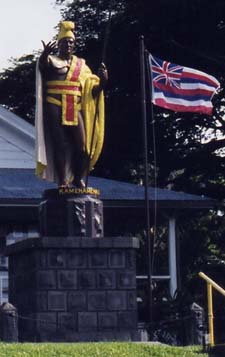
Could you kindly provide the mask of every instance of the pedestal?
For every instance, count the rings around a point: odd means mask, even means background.
[[[58,341],[62,342],[77,341],[90,341],[139,340],[137,329],[136,274],[135,250],[139,247],[138,239],[124,237],[95,239],[91,238],[57,237],[41,237],[43,238],[27,239],[7,247],[9,258],[9,301],[17,307],[19,318],[19,341]]]
[[[136,275],[136,265],[135,252],[139,245],[139,241],[135,238],[122,237],[110,238],[103,238],[103,214],[102,203],[96,196],[96,192],[74,192],[75,189],[62,189],[60,190],[49,190],[44,193],[43,200],[40,206],[40,222],[41,238],[23,240],[7,247],[6,253],[9,257],[9,301],[18,309],[19,323],[19,341],[59,341],[63,342],[74,341],[139,340],[137,328]]]
[[[98,190],[90,188],[86,189],[70,188],[63,188],[57,189],[46,190],[43,195],[43,199],[39,207],[40,219],[40,228],[41,236],[54,236],[93,237],[98,238],[103,237],[103,206],[102,201],[98,199]]]

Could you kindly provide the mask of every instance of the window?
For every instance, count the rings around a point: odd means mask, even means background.
[[[8,268],[8,258],[6,256],[2,255],[0,255],[0,268]]]
[[[2,304],[4,302],[8,302],[8,273],[6,272],[0,272],[0,303]]]

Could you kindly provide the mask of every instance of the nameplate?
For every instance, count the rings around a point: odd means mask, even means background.
[[[95,188],[89,187],[85,188],[69,187],[62,187],[58,189],[58,193],[61,195],[70,194],[89,195],[94,195],[99,196],[100,194],[100,190]]]

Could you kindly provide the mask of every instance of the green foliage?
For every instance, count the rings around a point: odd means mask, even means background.
[[[27,55],[17,59],[13,59],[11,62],[11,66],[0,74],[0,102],[5,108],[10,110],[19,116],[33,124],[34,122],[35,100],[35,65],[36,55]]]
[[[74,344],[70,343],[66,344],[47,343],[29,344],[10,344],[0,343],[0,357],[67,357],[94,357],[92,356],[101,357],[134,357],[138,356],[143,357],[164,357],[162,356],[173,357],[177,356],[182,357],[199,357],[208,356],[204,353],[202,353],[200,347],[174,347],[154,345],[150,344],[124,343],[86,343],[84,344],[80,343]]]
[[[216,268],[220,273],[225,271],[225,262],[224,247],[225,249],[224,240],[220,238],[223,237],[225,232],[225,218],[222,211],[222,215],[214,211],[210,211],[206,214],[199,212],[189,213],[189,220],[187,220],[187,216],[186,214],[179,216],[179,225],[177,234],[180,242],[180,260],[183,266],[182,273],[182,281],[186,276],[189,280],[194,278],[198,280],[199,279],[197,275],[199,271],[203,270],[206,274],[210,271],[212,273],[216,266]],[[225,281],[221,275],[218,281],[218,277],[217,275],[216,280],[221,283],[225,286]]]

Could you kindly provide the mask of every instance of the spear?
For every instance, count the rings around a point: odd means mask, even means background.
[[[95,131],[96,127],[98,111],[98,108],[100,96],[100,91],[97,95],[96,104],[95,114],[94,117],[92,133],[91,137],[90,152],[88,159],[88,163],[87,167],[88,167],[86,179],[85,186],[87,189],[88,183],[89,174],[91,162],[91,155],[93,147]],[[101,62],[99,63],[104,63],[105,61],[106,53],[108,42],[110,31],[111,22],[112,14],[112,7],[113,1],[110,1],[109,8],[108,18],[105,30],[103,45],[102,53],[101,58]]]

